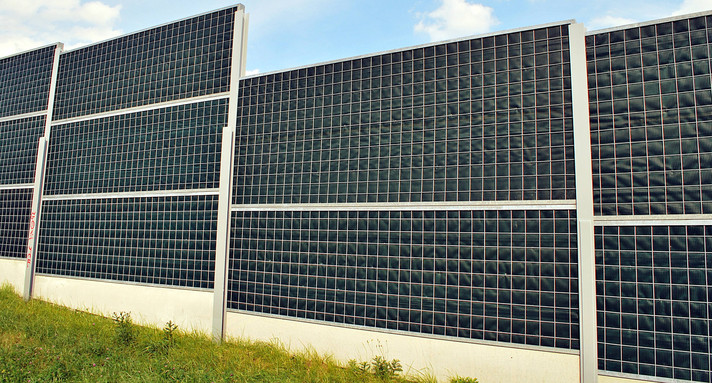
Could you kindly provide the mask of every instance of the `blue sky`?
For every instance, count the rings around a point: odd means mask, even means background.
[[[250,17],[247,68],[250,72],[265,72],[447,39],[571,19],[584,23],[589,30],[712,9],[712,0],[599,0],[577,1],[553,0],[378,0],[243,0]],[[59,41],[64,42],[69,49],[152,26],[231,5],[235,1],[215,0],[0,0],[0,57]]]

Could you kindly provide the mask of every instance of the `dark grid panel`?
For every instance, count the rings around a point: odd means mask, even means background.
[[[212,288],[214,277],[214,261],[217,212],[217,196],[181,196],[177,197],[161,197],[77,200],[44,200],[39,239],[37,272],[47,274],[199,288]]]
[[[712,226],[626,226],[596,228],[597,299],[599,364],[601,370],[677,379],[709,382],[712,377],[710,370],[710,355],[712,322],[709,299],[712,283]]]
[[[601,215],[683,214],[712,213],[712,93],[710,75],[710,47],[712,31],[712,16],[707,16],[587,36],[588,77],[591,118],[595,213]]]
[[[574,211],[363,211],[320,212],[262,211],[260,212],[232,212],[231,256],[229,278],[228,308],[355,325],[457,337],[572,349],[579,348],[577,276],[576,220]]]
[[[11,190],[0,190],[0,257],[21,258],[25,258],[28,239],[28,233],[30,217],[32,194],[32,189],[15,189]]]
[[[63,54],[60,59],[58,84],[54,107],[54,120],[162,102],[229,91],[234,17],[236,7],[219,11],[147,30]]]
[[[33,183],[34,179],[37,154],[37,150],[39,139],[44,132],[46,117],[43,116],[34,117],[0,122],[0,183],[5,185],[14,184]]]
[[[52,128],[51,145],[49,149],[45,190],[46,195],[185,189],[218,188],[219,180],[220,149],[222,130],[227,122],[227,99],[200,103],[183,105],[56,126]]]
[[[408,50],[241,80],[238,138],[236,146],[234,202],[239,204],[280,203],[463,201],[574,199],[575,193],[568,26],[564,25]]]
[[[0,117],[4,117],[21,114],[41,111],[48,109],[49,93],[53,63],[56,45],[44,48],[0,60]]]

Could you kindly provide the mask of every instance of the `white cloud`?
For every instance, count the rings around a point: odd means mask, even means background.
[[[245,75],[245,76],[249,76],[256,75],[260,73],[260,70],[258,69],[253,69],[251,70],[246,70]]]
[[[494,15],[494,10],[491,8],[478,3],[471,3],[465,0],[442,0],[441,6],[433,11],[423,15],[420,21],[414,27],[415,32],[423,32],[428,34],[431,41],[435,41],[487,32],[499,22]]]
[[[64,42],[67,49],[106,39],[121,34],[116,25],[120,17],[121,5],[110,6],[100,1],[66,0],[0,0],[0,57],[59,41]]]
[[[591,21],[585,24],[588,30],[594,30],[623,25],[630,24],[637,22],[637,20],[632,19],[624,17],[605,15],[607,16],[598,17],[591,20]]]
[[[697,12],[711,10],[712,8],[712,0],[684,0],[678,9],[673,12],[672,15],[680,15]]]

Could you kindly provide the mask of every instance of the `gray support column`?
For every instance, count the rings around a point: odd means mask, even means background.
[[[30,300],[32,295],[34,280],[39,229],[39,224],[41,209],[41,201],[44,178],[45,162],[47,150],[47,139],[42,136],[39,140],[36,169],[35,174],[35,181],[29,223],[25,278],[23,296],[25,300]]]
[[[230,208],[232,196],[232,187],[235,133],[237,122],[237,104],[239,80],[245,73],[245,55],[246,51],[248,16],[244,13],[244,5],[239,5],[235,18],[235,27],[233,39],[233,45],[232,64],[230,84],[230,95],[228,109],[228,126],[223,129],[221,152],[220,179],[218,207],[214,283],[213,319],[212,334],[215,341],[219,342],[223,339],[225,317],[229,255]]]
[[[57,43],[54,56],[48,99],[47,113],[45,123],[44,136],[39,139],[38,150],[36,159],[35,176],[33,190],[33,196],[31,204],[31,213],[29,218],[28,241],[26,253],[26,264],[25,279],[23,291],[23,296],[25,300],[31,300],[33,291],[38,239],[41,213],[41,206],[46,166],[46,157],[51,127],[59,64],[59,59],[63,49],[63,43]]]
[[[578,259],[579,299],[580,353],[580,382],[585,383],[597,383],[598,375],[596,299],[595,250],[594,244],[593,213],[593,193],[589,113],[585,37],[585,27],[581,24],[572,24],[569,28],[572,100],[574,131],[575,168],[576,180]]]
[[[52,73],[49,92],[46,124],[44,132],[44,136],[49,142],[51,129],[54,103],[56,90],[57,80],[59,68],[59,59],[64,47],[62,43],[58,43],[56,48],[55,53],[53,64]]]

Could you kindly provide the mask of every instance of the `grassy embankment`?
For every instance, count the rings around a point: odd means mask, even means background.
[[[275,344],[237,340],[220,344],[212,343],[206,335],[182,332],[170,323],[162,329],[137,326],[123,313],[117,314],[111,319],[65,308],[36,300],[25,302],[8,286],[0,287],[0,382],[252,382],[426,382],[434,380],[427,376],[403,377],[398,363],[380,358],[343,367],[331,359],[312,352],[292,353]],[[473,378],[454,381],[477,382]]]

